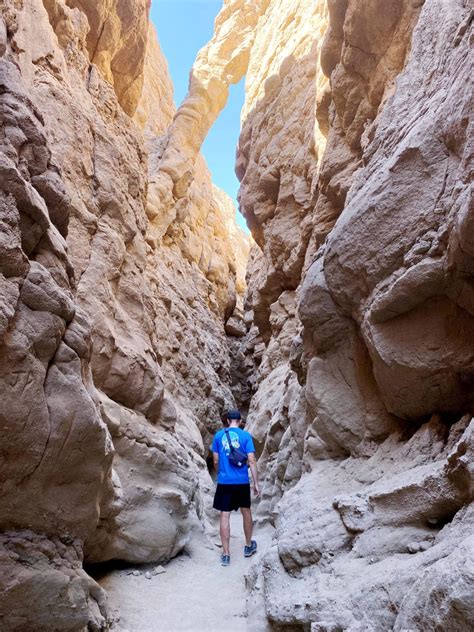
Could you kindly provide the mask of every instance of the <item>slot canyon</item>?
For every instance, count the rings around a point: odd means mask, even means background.
[[[473,0],[223,0],[211,39],[198,53],[190,74],[188,94],[176,109],[168,64],[149,16],[151,0],[0,0],[0,631],[248,632],[468,632],[474,629],[474,213],[472,188]],[[240,408],[255,443],[262,496],[253,505],[259,554],[229,573],[220,567],[210,445],[227,409]],[[246,89],[234,169],[240,182],[238,202],[251,234],[238,227],[234,201],[215,184],[200,148],[226,104],[230,87],[244,79]],[[160,619],[160,603],[168,592],[191,592],[212,577],[204,609],[212,611],[221,591],[229,601],[238,584],[244,609],[217,624],[188,611],[196,626]],[[155,613],[132,625],[119,607],[118,585],[131,602],[152,589]],[[203,560],[190,585],[179,581],[192,558]]]

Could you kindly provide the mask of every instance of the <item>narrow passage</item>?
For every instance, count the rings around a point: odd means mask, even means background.
[[[231,565],[226,568],[220,566],[221,548],[199,533],[195,534],[184,553],[163,566],[165,572],[155,575],[150,574],[154,568],[147,564],[148,579],[142,566],[114,571],[99,581],[108,594],[110,605],[119,621],[113,629],[120,632],[239,632],[255,630],[257,622],[246,620],[246,600],[245,575],[271,543],[272,529],[268,525],[255,528],[254,536],[258,544],[258,553],[250,558],[243,558],[244,542],[240,512],[233,512],[231,518]],[[139,575],[130,574],[135,570],[140,571]]]

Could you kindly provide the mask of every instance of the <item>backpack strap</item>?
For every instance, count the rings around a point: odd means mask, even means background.
[[[225,427],[224,430],[227,437],[228,442],[230,449],[230,450],[232,453],[235,452],[235,449],[233,445],[232,444],[229,432]]]

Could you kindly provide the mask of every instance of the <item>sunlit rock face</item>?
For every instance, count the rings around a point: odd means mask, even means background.
[[[119,102],[126,113],[133,116],[141,96],[144,80],[144,65],[147,52],[148,32],[148,15],[150,0],[77,0],[68,0],[65,4],[54,0],[45,0],[44,5],[53,17],[53,24],[60,42],[66,47],[69,43],[69,33],[64,15],[67,11],[67,7],[77,8],[86,15],[89,28],[86,39],[86,43],[91,63],[97,67],[105,79],[113,86]]]
[[[308,244],[311,234],[318,179],[318,156],[324,151],[325,139],[316,124],[315,113],[318,95],[324,91],[327,80],[317,63],[327,19],[326,3],[295,2],[270,2],[264,15],[260,18],[250,56],[246,84],[246,100],[242,115],[242,128],[236,162],[236,172],[241,181],[239,201],[257,243],[249,264],[246,310],[252,325],[247,342],[246,353],[254,362],[253,388],[256,392],[251,404],[248,423],[261,451],[261,465],[266,477],[259,512],[264,516],[275,506],[283,490],[298,480],[301,473],[302,439],[291,427],[304,420],[306,403],[300,397],[301,387],[291,366],[292,342],[299,328],[296,291],[301,281]]]
[[[107,629],[106,596],[82,569],[82,564],[117,558],[132,561],[167,560],[182,548],[195,521],[205,523],[211,482],[204,461],[210,434],[217,426],[223,408],[234,405],[227,320],[242,321],[235,311],[244,289],[241,271],[248,243],[236,229],[231,209],[215,192],[203,159],[196,154],[193,178],[175,216],[159,234],[155,219],[169,214],[148,183],[157,177],[165,136],[175,111],[167,68],[147,20],[147,2],[0,1],[1,186],[0,297],[2,469],[0,503],[1,550],[0,629],[5,630],[59,629],[64,630]]]
[[[253,574],[252,605],[265,609],[269,627],[305,625],[314,630],[388,630],[470,629],[473,624],[474,582],[471,570],[459,572],[458,561],[465,557],[467,568],[472,567],[472,376],[473,366],[472,330],[469,162],[473,151],[469,138],[471,8],[461,0],[434,0],[386,3],[350,1],[271,3],[258,24],[250,59],[237,169],[241,182],[240,200],[257,244],[250,256],[245,316],[251,327],[246,343],[256,371],[248,425],[257,440],[264,483],[259,515],[272,517],[277,528],[273,547]]]

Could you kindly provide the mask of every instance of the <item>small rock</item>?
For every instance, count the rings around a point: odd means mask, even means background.
[[[145,578],[149,580],[151,580],[152,576],[152,575],[148,570],[145,574]]]
[[[166,570],[162,565],[155,567],[152,572],[152,574],[156,576],[157,575],[162,574],[166,572]]]
[[[426,551],[432,546],[432,542],[431,542],[427,540],[420,542],[419,549],[421,552]]]
[[[242,320],[232,317],[228,319],[225,325],[225,331],[227,335],[238,337],[242,337],[246,335],[247,329],[245,324]]]
[[[132,573],[133,576],[139,576],[140,574],[141,573],[137,570],[134,570]]]

